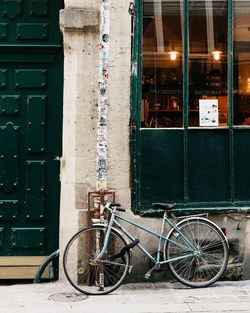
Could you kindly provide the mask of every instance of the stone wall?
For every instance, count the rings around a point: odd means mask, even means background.
[[[95,190],[96,182],[96,158],[98,82],[99,46],[99,4],[99,0],[65,0],[65,9],[60,12],[60,25],[64,40],[64,99],[63,122],[63,153],[61,161],[61,187],[60,246],[61,256],[67,241],[79,228],[87,225],[87,193]],[[129,1],[116,0],[111,3],[110,19],[111,23],[109,69],[108,149],[108,188],[116,191],[116,200],[129,209],[131,203],[130,175],[129,134],[130,104],[131,37],[131,17],[128,13]],[[234,215],[212,216],[211,218],[222,227],[227,227],[231,250],[230,259],[231,264],[228,278],[250,278],[249,255],[250,234],[249,221],[242,213]],[[141,280],[148,268],[148,262],[136,249],[133,254],[133,262],[135,268],[129,278],[130,281]],[[160,219],[135,216],[128,210],[126,215],[140,223],[155,230],[160,230]],[[154,254],[153,241],[143,233],[136,231],[133,235],[146,245],[150,242]],[[167,277],[160,272],[155,274],[155,279],[163,279]]]
[[[63,121],[63,153],[61,161],[61,177],[60,252],[64,249],[66,242],[79,228],[87,225],[87,193],[96,189],[96,157],[97,121],[99,47],[100,40],[99,35],[99,8],[100,4],[99,0],[65,0],[65,8],[60,13],[60,27],[63,34],[64,44],[64,98]],[[115,190],[117,199],[125,206],[130,206],[130,180],[129,139],[130,95],[131,18],[128,12],[128,2],[123,0],[112,1],[110,16],[111,24],[109,70],[108,149],[108,188]]]

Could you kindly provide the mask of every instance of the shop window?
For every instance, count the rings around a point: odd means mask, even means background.
[[[137,13],[135,17],[134,53],[133,60],[138,62],[138,72],[132,74],[132,119],[137,131],[132,133],[133,171],[133,203],[143,212],[148,209],[151,214],[151,203],[155,201],[167,202],[174,201],[178,203],[185,209],[201,207],[205,209],[214,207],[225,208],[250,207],[249,190],[250,180],[249,176],[250,166],[248,161],[250,157],[249,141],[250,131],[250,0],[137,0]]]
[[[250,1],[234,1],[234,45],[233,76],[234,80],[233,80],[234,120],[234,125],[241,125],[245,126],[250,125]]]
[[[201,127],[205,126],[209,127],[228,126],[228,114],[227,67],[227,1],[190,1],[189,4],[189,100],[188,104],[189,114],[189,127]]]
[[[143,8],[143,42],[142,65],[142,94],[141,123],[142,127],[153,128],[160,128],[183,127],[183,72],[182,68],[183,60],[182,26],[183,6],[183,1],[145,1]]]

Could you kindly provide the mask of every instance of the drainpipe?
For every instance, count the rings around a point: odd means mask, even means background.
[[[108,67],[109,49],[110,27],[110,0],[100,0],[100,42],[99,65],[99,81],[98,85],[99,89],[98,102],[98,114],[97,137],[97,148],[96,171],[96,187],[97,191],[102,191],[107,190],[107,157],[108,153],[107,140],[107,123],[108,107],[109,103],[108,98]]]

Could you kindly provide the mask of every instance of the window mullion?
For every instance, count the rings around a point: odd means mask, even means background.
[[[188,66],[189,48],[189,28],[188,7],[188,0],[184,0],[184,4],[183,11],[184,15],[183,26],[183,35],[184,47],[183,68],[183,73],[184,77],[183,82],[183,97],[184,107],[183,105],[184,114],[183,119],[184,117],[184,129],[186,130],[188,127],[188,108],[189,88],[189,70]]]
[[[230,170],[229,168],[230,174],[230,201],[233,202],[234,200],[235,189],[234,186],[234,143],[233,120],[233,0],[229,0],[228,3],[228,113],[229,135],[229,158]]]
[[[184,149],[184,202],[187,203],[189,199],[188,194],[188,110],[189,88],[189,68],[188,64],[189,50],[189,16],[188,18],[189,5],[188,0],[184,0],[183,11],[184,14],[183,27],[184,54],[183,59],[183,75],[184,73],[183,82],[183,116],[184,122],[183,120],[184,130],[184,141],[183,139]]]

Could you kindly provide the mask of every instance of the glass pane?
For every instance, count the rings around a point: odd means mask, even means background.
[[[205,0],[201,1],[189,1],[189,93],[189,127],[207,127],[228,126],[228,108],[227,75],[227,1],[211,0]]]
[[[175,0],[176,1],[161,0],[143,0],[143,41],[142,64],[142,93],[141,116],[141,126],[151,128],[182,127],[183,123],[183,112],[182,85],[183,81],[182,60],[183,53],[182,34],[183,1]]]
[[[233,1],[234,7],[234,54],[233,77],[234,91],[233,89],[234,97],[234,125],[250,125],[250,1],[237,1]]]

